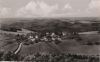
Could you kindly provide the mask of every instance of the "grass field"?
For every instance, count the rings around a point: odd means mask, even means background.
[[[81,55],[99,55],[100,53],[100,45],[89,46],[87,45],[80,45],[72,44],[68,45],[70,42],[70,40],[68,44],[68,42],[63,42],[60,44],[59,45],[63,51],[67,54],[69,53]],[[74,42],[73,41],[73,43],[74,43]]]

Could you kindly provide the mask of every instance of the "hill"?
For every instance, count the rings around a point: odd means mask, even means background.
[[[61,52],[58,46],[52,43],[49,43],[42,42],[38,43],[35,43],[37,44],[27,46],[23,45],[21,51],[20,50],[19,55],[24,56],[30,55],[38,53],[43,54],[54,54],[55,53],[56,54],[61,53]]]

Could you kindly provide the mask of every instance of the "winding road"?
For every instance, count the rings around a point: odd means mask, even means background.
[[[21,50],[23,43],[20,43],[18,47],[14,53],[15,54],[16,54]]]

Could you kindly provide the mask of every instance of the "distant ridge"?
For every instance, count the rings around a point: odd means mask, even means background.
[[[43,17],[39,17],[37,18],[0,18],[0,23],[8,24],[16,22],[26,22],[38,20],[45,20],[49,21],[50,19],[53,20],[57,19],[63,21],[100,21],[100,17],[66,17],[52,18],[47,18]]]

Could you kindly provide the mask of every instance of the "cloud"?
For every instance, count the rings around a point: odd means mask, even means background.
[[[60,8],[58,8],[58,10],[54,12],[52,16],[55,17],[60,17],[69,16],[70,14],[74,14],[73,10],[74,12],[74,10],[70,4],[71,3],[67,3],[65,4]]]
[[[10,16],[10,8],[0,8],[0,17],[6,17]]]
[[[30,2],[26,5],[18,10],[17,12],[17,16],[29,17],[33,16],[31,17],[38,16],[48,16],[53,13],[53,12],[57,10],[58,6],[56,5],[49,5],[42,1],[40,2],[36,2],[32,1]]]
[[[69,5],[71,4],[66,4],[64,7],[64,9],[71,9],[73,8]]]
[[[91,1],[87,9],[86,10],[89,15],[94,16],[99,16],[100,18],[100,13],[99,15],[100,11],[100,0],[91,0]]]
[[[100,0],[92,0],[89,5],[90,10],[91,9],[98,8],[100,11]]]

